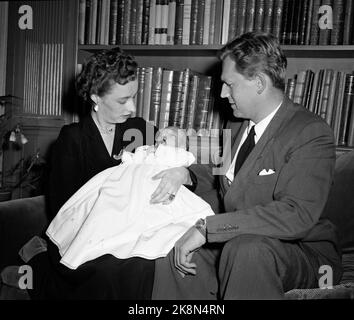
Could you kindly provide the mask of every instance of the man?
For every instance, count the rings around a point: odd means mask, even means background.
[[[189,171],[180,168],[164,171],[156,178],[162,178],[160,185],[152,197],[152,202],[159,202],[176,193],[181,183],[194,185],[195,192],[210,202],[213,208],[217,207],[216,198],[222,199],[223,212],[209,217],[204,221],[198,221],[176,244],[174,250],[165,258],[157,260],[156,265],[153,299],[282,299],[285,292],[294,288],[318,287],[320,265],[328,265],[333,268],[333,285],[341,278],[340,253],[337,244],[334,227],[329,221],[320,219],[331,186],[335,160],[335,151],[332,131],[320,118],[286,98],[284,94],[285,82],[286,59],[281,50],[277,39],[270,35],[259,33],[247,33],[233,40],[221,49],[222,71],[221,79],[223,83],[221,97],[228,99],[235,117],[244,119],[243,123],[229,122],[228,127],[231,131],[231,162],[224,175],[214,175],[211,166],[195,165]],[[228,151],[224,150],[224,158]]]

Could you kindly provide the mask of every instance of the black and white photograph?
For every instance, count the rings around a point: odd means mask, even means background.
[[[62,0],[0,1],[0,301],[0,309],[5,300],[48,301],[115,301],[120,307],[115,311],[122,319],[155,318],[221,318],[233,314],[240,301],[278,300],[278,304],[330,301],[354,300],[354,0]]]

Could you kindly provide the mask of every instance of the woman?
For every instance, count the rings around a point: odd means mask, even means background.
[[[85,64],[82,71],[77,80],[78,92],[90,107],[89,114],[78,123],[68,125],[63,127],[54,146],[47,198],[51,219],[55,216],[59,209],[77,190],[96,174],[110,167],[120,164],[120,159],[123,149],[130,151],[141,145],[154,143],[155,128],[147,124],[143,119],[133,117],[136,111],[134,101],[138,87],[136,71],[138,66],[133,58],[117,48],[112,50],[99,52],[91,57]],[[56,246],[47,237],[48,251],[37,255],[28,262],[34,268],[34,289],[30,291],[33,298],[86,299],[150,299],[151,295],[154,273],[154,262],[140,258],[120,259],[108,254],[87,262],[74,271],[59,263],[61,258]]]

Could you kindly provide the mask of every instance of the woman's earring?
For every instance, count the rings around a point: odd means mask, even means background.
[[[95,104],[93,108],[95,112],[97,112],[99,108],[97,104]]]

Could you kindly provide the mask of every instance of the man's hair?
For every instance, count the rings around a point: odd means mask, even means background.
[[[248,32],[228,42],[219,52],[219,57],[222,61],[228,56],[235,62],[237,71],[248,79],[251,79],[259,73],[264,73],[268,75],[272,81],[273,86],[283,91],[285,90],[285,75],[287,64],[287,60],[282,50],[276,37],[270,34],[259,32]]]
[[[124,53],[119,47],[113,49],[100,51],[91,56],[84,64],[82,71],[76,80],[76,86],[78,93],[84,100],[89,101],[92,94],[95,94],[101,97],[108,93],[114,83],[117,83],[123,85],[130,81],[136,80],[137,64],[133,57]]]

